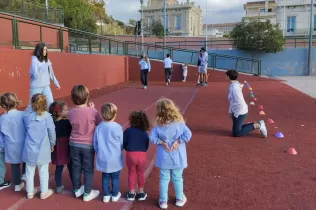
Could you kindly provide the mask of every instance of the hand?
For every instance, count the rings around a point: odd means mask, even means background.
[[[62,88],[60,86],[56,88],[59,90]]]
[[[177,149],[180,143],[179,140],[176,140],[171,147],[170,150],[173,151]]]
[[[54,147],[51,147],[51,153],[54,152]]]
[[[170,152],[170,150],[167,143],[162,141],[161,140],[159,144],[163,146],[163,147],[166,152]]]
[[[89,105],[89,107],[94,108],[95,108],[95,106],[93,102],[90,102]]]

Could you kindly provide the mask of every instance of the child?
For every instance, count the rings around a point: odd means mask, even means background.
[[[198,69],[198,74],[197,85],[201,85],[202,83],[202,73],[201,75],[200,70],[201,60],[199,59],[202,55],[202,52],[201,49],[197,55],[198,55],[198,61],[197,65]]]
[[[235,137],[239,137],[244,135],[250,132],[255,129],[258,129],[263,137],[267,138],[267,130],[265,124],[266,123],[262,120],[252,123],[244,124],[244,122],[247,116],[248,110],[248,106],[244,99],[243,95],[242,90],[243,85],[238,82],[237,80],[238,76],[238,72],[235,70],[228,70],[226,73],[227,79],[229,79],[230,86],[229,87],[228,99],[230,103],[229,110],[229,115],[232,119],[233,123],[232,132],[232,136]]]
[[[170,54],[167,54],[166,57],[163,62],[164,63],[165,79],[166,85],[169,85],[171,81],[172,73],[172,68],[173,62],[170,57]]]
[[[47,107],[47,101],[46,97],[42,94],[35,94],[31,99],[31,105],[33,112],[29,112],[25,115],[23,119],[26,130],[26,134],[25,143],[22,156],[23,160],[26,164],[26,184],[27,198],[31,200],[38,191],[34,188],[34,177],[36,165],[38,168],[40,180],[40,187],[41,193],[40,198],[45,199],[52,195],[53,193],[52,189],[48,189],[49,175],[49,164],[51,161],[51,154],[50,154],[53,150],[56,143],[56,139],[55,126],[51,114],[46,111]]]
[[[170,172],[171,174],[176,196],[176,206],[181,207],[187,202],[187,199],[183,192],[183,179],[182,177],[183,171],[187,166],[186,144],[192,136],[191,132],[185,124],[183,117],[173,101],[166,99],[162,99],[157,101],[157,107],[155,125],[150,134],[149,138],[152,143],[157,145],[156,156],[156,167],[160,169],[160,178],[159,182],[160,188],[160,192],[159,207],[166,210],[168,207],[167,203],[168,199],[168,187],[170,179]]]
[[[143,89],[146,89],[148,84],[148,73],[150,72],[151,68],[150,62],[146,54],[144,53],[143,52],[140,58],[139,63],[141,71],[141,76],[140,74],[141,80],[141,81]]]
[[[141,111],[137,112],[132,112],[129,117],[130,128],[128,128],[124,131],[123,140],[123,148],[127,151],[126,156],[126,162],[128,169],[128,175],[129,191],[127,194],[127,200],[134,201],[136,196],[135,185],[135,179],[137,175],[139,192],[137,195],[137,200],[144,200],[147,198],[147,194],[144,191],[144,173],[146,162],[146,153],[148,149],[149,142],[149,138],[147,132],[146,132],[149,128],[149,121],[147,116],[145,112]]]
[[[87,105],[89,96],[89,90],[83,85],[77,85],[72,88],[71,95],[72,102],[77,106],[68,112],[68,118],[72,127],[70,138],[70,153],[72,164],[72,173],[74,193],[76,198],[77,198],[83,195],[83,201],[89,201],[97,197],[101,193],[97,190],[92,190],[93,177],[94,173],[94,156],[95,154],[93,148],[93,134],[96,127],[102,120],[98,112],[94,107],[94,105],[92,102]],[[81,185],[81,178],[82,170],[84,173],[84,185]]]
[[[183,77],[183,78],[182,82],[186,82],[187,72],[188,68],[188,64],[186,63],[184,64],[182,64],[183,75],[182,73]]]
[[[52,164],[56,165],[55,173],[56,191],[58,194],[62,192],[64,188],[62,184],[62,174],[65,164],[67,164],[70,180],[72,180],[72,171],[70,155],[69,140],[71,132],[71,125],[68,119],[67,120],[68,115],[68,111],[67,104],[62,101],[55,101],[50,105],[49,111],[52,115],[56,129],[56,144],[54,148],[54,152],[52,154]]]
[[[11,182],[10,181],[6,181],[5,178],[6,171],[5,160],[4,145],[4,141],[3,136],[4,135],[0,134],[0,190],[7,188],[11,186]],[[1,124],[1,118],[3,117],[0,117],[0,126]]]
[[[96,163],[96,169],[102,172],[103,203],[104,202],[106,203],[112,200],[112,202],[117,202],[121,196],[121,194],[119,191],[119,180],[120,172],[123,167],[123,158],[122,154],[123,140],[123,131],[121,126],[114,121],[116,117],[117,107],[111,103],[107,103],[102,106],[101,111],[103,122],[98,125],[94,133],[93,144],[96,154],[97,158]],[[111,178],[112,185],[112,194],[110,191],[109,183]]]
[[[7,92],[1,96],[0,103],[1,107],[6,111],[2,116],[0,128],[0,134],[3,138],[4,144],[5,158],[5,162],[11,164],[11,169],[13,182],[15,186],[15,191],[20,191],[24,186],[24,182],[21,181],[21,169],[22,155],[25,139],[25,132],[26,134],[25,127],[23,121],[24,112],[17,110],[18,105],[19,107],[20,102],[15,94],[10,92]]]

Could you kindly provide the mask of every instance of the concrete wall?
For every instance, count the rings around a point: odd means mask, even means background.
[[[66,53],[52,52],[48,54],[53,66],[55,74],[61,86],[61,90],[57,90],[52,83],[51,87],[53,91],[54,98],[61,98],[69,95],[72,88],[75,84],[85,84],[90,90],[127,81],[128,81],[128,73],[127,69],[128,65],[128,58],[123,56],[101,55],[82,55]],[[10,91],[15,92],[23,103],[22,106],[26,105],[29,99],[29,70],[32,52],[24,50],[0,49],[0,93]]]

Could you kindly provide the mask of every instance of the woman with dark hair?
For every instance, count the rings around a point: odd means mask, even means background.
[[[60,86],[55,76],[53,71],[52,64],[48,58],[47,47],[44,43],[38,43],[36,46],[31,59],[30,74],[30,99],[34,95],[39,93],[45,95],[47,99],[47,103],[48,107],[53,103],[53,96],[50,87],[50,80],[52,80],[55,85],[60,90]],[[27,108],[26,109],[31,111],[30,102]]]
[[[141,75],[140,73],[141,81],[143,89],[146,89],[148,84],[148,73],[150,72],[151,68],[150,62],[146,54],[144,53],[142,53],[140,59],[139,63],[141,70]]]

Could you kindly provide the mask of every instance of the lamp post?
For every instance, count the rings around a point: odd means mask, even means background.
[[[309,23],[310,21],[309,40],[309,46],[308,63],[308,71],[307,75],[310,75],[312,71],[312,45],[313,29],[312,31],[313,25],[312,26],[313,18],[313,0],[311,0],[310,9],[310,19]]]
[[[165,58],[165,49],[166,35],[166,28],[167,24],[166,13],[166,0],[164,0],[164,27],[163,42],[163,53],[164,51],[163,55]]]
[[[141,37],[142,49],[141,47],[143,53],[144,50],[143,45],[144,41],[143,26],[143,8],[144,0],[140,0],[141,8]]]
[[[205,48],[207,51],[208,41],[208,36],[207,29],[208,31],[207,20],[207,16],[208,10],[207,12],[208,8],[208,0],[206,0],[206,8],[205,13],[206,17],[205,32]]]
[[[48,22],[47,19],[48,21],[48,0],[45,0],[45,21]]]

